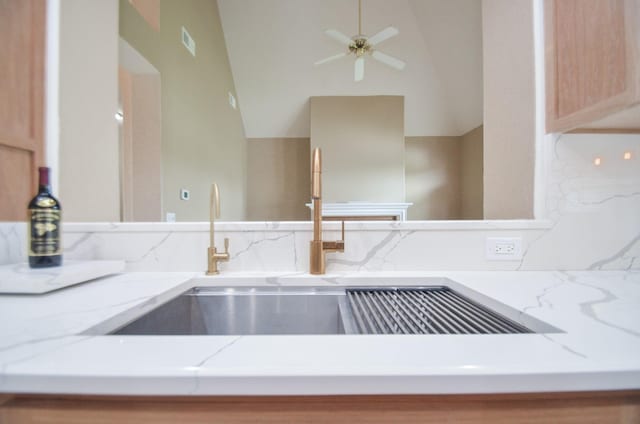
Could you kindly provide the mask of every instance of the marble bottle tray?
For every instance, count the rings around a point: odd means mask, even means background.
[[[65,260],[62,266],[58,267],[31,269],[27,263],[4,265],[0,266],[0,293],[9,294],[40,294],[88,281],[111,274],[123,271],[125,267],[125,261],[70,261]]]

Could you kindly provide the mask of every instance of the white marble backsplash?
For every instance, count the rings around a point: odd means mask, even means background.
[[[553,226],[528,247],[527,256],[524,266],[532,266],[537,270],[542,263],[558,263],[561,269],[611,270],[640,269],[640,135],[568,134],[556,138],[546,160],[546,191],[545,203],[546,217],[553,222]],[[624,160],[625,151],[631,154],[631,159]],[[594,164],[595,158],[601,158],[599,167]]]
[[[327,254],[327,268],[328,272],[349,271],[385,271],[455,269],[493,269],[512,270],[520,267],[520,262],[488,262],[484,260],[485,236],[523,236],[525,243],[535,240],[548,228],[548,223],[518,221],[518,225],[505,222],[506,229],[491,229],[487,223],[477,222],[474,230],[456,229],[456,222],[430,224],[426,230],[419,224],[376,224],[346,223],[345,253]],[[83,225],[68,225],[65,237],[65,255],[72,259],[117,258],[126,260],[128,271],[204,271],[206,267],[206,254],[208,243],[207,224],[196,224],[149,224],[147,228],[136,228],[136,224],[102,224],[87,232]],[[252,271],[307,272],[309,267],[309,244],[312,234],[312,223],[221,223],[217,225],[216,234],[217,245],[220,249],[224,236],[230,239],[230,261],[219,263],[221,271]],[[337,222],[325,226],[324,240],[339,240],[340,234]]]
[[[640,135],[563,135],[556,138],[544,159],[545,203],[545,219],[533,221],[446,221],[379,223],[347,222],[344,252],[327,254],[327,272],[355,271],[476,270],[611,270],[640,269]],[[65,257],[71,259],[125,259],[128,271],[203,271],[206,267],[206,250],[208,243],[208,223],[144,224],[78,224],[65,224],[64,233]],[[219,264],[222,271],[307,272],[312,226],[310,222],[271,223],[251,222],[239,223],[217,222],[216,243],[220,249],[224,236],[230,239],[231,261]],[[0,223],[0,265],[25,260],[25,223]],[[522,237],[524,257],[518,261],[489,261],[485,259],[485,241],[486,237]],[[340,239],[338,223],[326,223],[324,240]],[[594,157],[601,157],[600,167],[593,164]],[[625,152],[631,152],[631,160],[622,159]]]
[[[26,223],[10,222],[0,222],[0,265],[10,264],[22,262],[26,261],[26,241],[27,237],[26,232]]]

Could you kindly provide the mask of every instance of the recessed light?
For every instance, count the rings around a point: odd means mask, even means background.
[[[600,157],[596,157],[595,159],[594,157],[593,164],[596,166],[600,166],[602,161]]]
[[[630,160],[632,157],[632,153],[629,151],[625,152],[624,151],[623,159],[626,160]]]

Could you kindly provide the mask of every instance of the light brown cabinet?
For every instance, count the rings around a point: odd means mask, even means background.
[[[547,132],[564,132],[575,129],[586,132],[640,132],[640,0],[545,0],[545,39]]]
[[[608,392],[454,395],[320,396],[176,397],[127,397],[19,395],[0,403],[0,423],[44,423],[53,424],[84,423],[116,423],[157,424],[178,422],[182,424],[209,423],[245,424],[250,423],[384,423],[438,423],[544,424],[548,423],[581,424],[585,422],[603,424],[636,424],[640,422],[640,391],[612,391]]]
[[[37,187],[37,166],[44,166],[44,63],[46,2],[35,0],[12,1],[8,0],[0,0],[0,70],[0,221],[25,221],[27,204],[35,194]]]

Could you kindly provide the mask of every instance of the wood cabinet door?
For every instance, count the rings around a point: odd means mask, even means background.
[[[0,70],[0,221],[25,221],[28,201],[34,196],[37,187],[37,167],[43,165],[44,139],[44,65],[46,0],[0,0]]]
[[[637,44],[640,25],[637,21],[640,0],[545,0],[545,27],[547,99],[547,132],[564,131],[585,125],[638,103],[638,61],[640,57]]]

